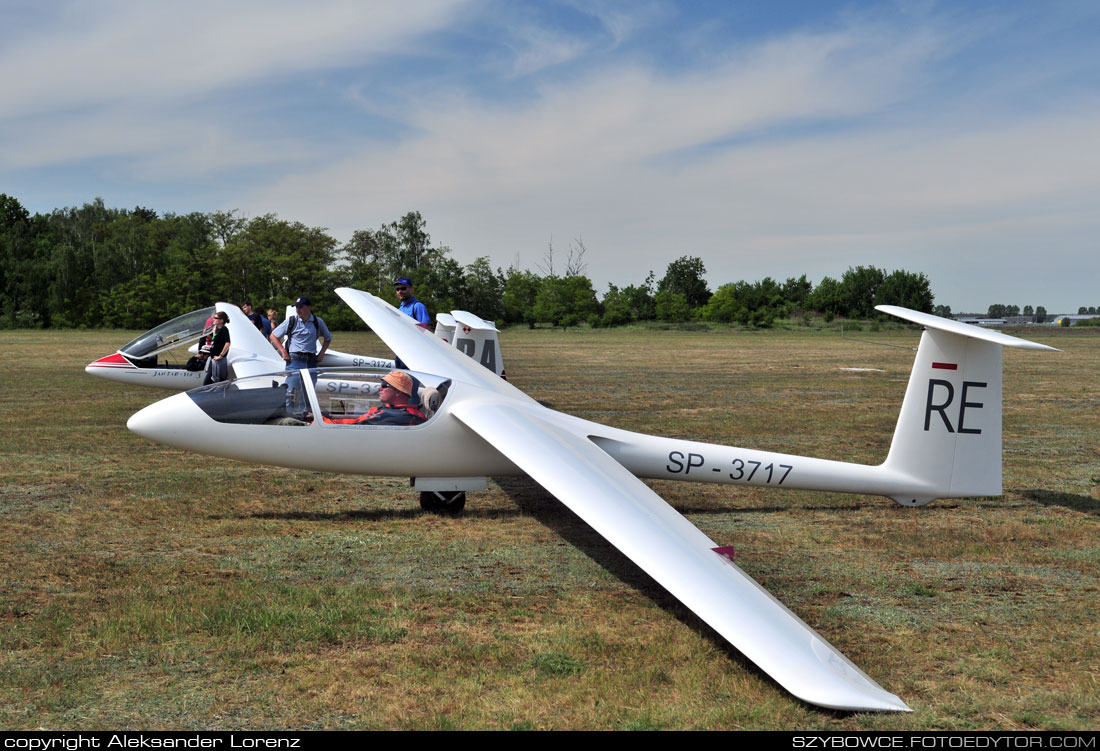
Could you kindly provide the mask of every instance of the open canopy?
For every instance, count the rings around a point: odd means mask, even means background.
[[[132,359],[143,359],[155,356],[160,353],[196,341],[203,333],[208,321],[214,315],[215,307],[211,306],[182,315],[166,322],[146,332],[120,348],[119,352]]]

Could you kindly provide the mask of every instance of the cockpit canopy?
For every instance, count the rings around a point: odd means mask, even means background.
[[[215,307],[211,306],[180,316],[151,329],[125,345],[119,351],[129,358],[137,360],[154,357],[160,353],[197,340],[203,333],[208,321],[215,314]]]
[[[223,423],[307,426],[315,423],[329,425],[415,425],[429,420],[439,408],[451,385],[451,380],[423,373],[404,371],[412,377],[415,388],[409,406],[413,409],[389,410],[391,421],[375,419],[382,416],[370,411],[384,408],[380,396],[382,378],[391,370],[378,368],[336,369],[320,368],[246,377],[199,387],[188,392],[188,396],[211,418]]]

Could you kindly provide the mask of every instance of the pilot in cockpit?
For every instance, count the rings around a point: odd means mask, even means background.
[[[423,423],[427,418],[420,408],[416,394],[417,388],[415,380],[407,373],[398,370],[394,370],[381,378],[379,395],[382,405],[377,407],[373,407],[364,414],[354,417],[333,418],[323,414],[324,422],[336,424],[393,425],[408,426]]]

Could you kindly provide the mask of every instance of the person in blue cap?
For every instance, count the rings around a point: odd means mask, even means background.
[[[290,316],[269,335],[270,340],[280,355],[287,363],[287,370],[315,368],[322,362],[332,340],[332,335],[322,319],[313,314],[311,300],[305,296],[299,296],[294,304],[298,316]],[[318,340],[322,341],[321,351],[317,351]],[[282,344],[286,336],[286,347]]]
[[[269,339],[286,363],[286,369],[289,373],[287,380],[286,411],[288,415],[293,415],[297,405],[305,405],[304,396],[300,390],[301,380],[300,369],[316,369],[322,362],[332,340],[332,335],[323,320],[318,316],[313,314],[311,300],[305,296],[299,296],[294,303],[297,315],[289,317],[271,332]],[[311,379],[316,383],[316,373],[311,371]],[[316,351],[319,339],[322,343],[320,350]],[[282,343],[286,336],[286,346]]]
[[[416,299],[413,293],[411,279],[404,277],[394,281],[394,287],[400,302],[400,311],[411,317],[420,324],[426,327],[430,325],[430,317],[425,305]]]

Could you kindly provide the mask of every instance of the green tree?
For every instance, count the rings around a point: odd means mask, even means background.
[[[564,327],[578,325],[599,312],[599,303],[590,281],[586,276],[573,276],[571,277],[545,277],[535,301],[533,313],[536,321]]]
[[[849,267],[840,280],[840,297],[844,308],[836,312],[851,318],[869,318],[872,314],[878,289],[885,279],[884,271],[872,266]]]
[[[683,256],[668,265],[665,276],[658,283],[658,292],[667,291],[683,295],[690,309],[697,310],[706,304],[710,297],[711,293],[704,278],[706,271],[702,260],[697,257]]]
[[[776,317],[788,315],[791,306],[785,301],[783,288],[769,276],[760,281],[751,283],[740,281],[722,286],[711,298],[703,312],[705,317],[712,321],[733,322],[760,327],[770,327]]]
[[[417,296],[428,308],[430,312],[466,309],[469,295],[466,283],[466,278],[462,265],[452,258],[440,255],[435,258],[434,262],[419,269],[412,277],[414,281],[414,290]]]
[[[426,222],[418,211],[413,211],[406,214],[399,220],[390,224],[386,228],[394,240],[393,245],[386,249],[390,250],[389,269],[392,279],[413,275],[417,270],[430,265],[439,251],[431,247],[431,239],[426,229]]]
[[[658,320],[673,322],[682,322],[690,319],[692,311],[684,294],[679,292],[675,292],[670,289],[662,289],[655,296],[655,313]]]
[[[330,310],[338,304],[332,289],[335,276],[332,266],[336,258],[336,241],[321,228],[309,228],[301,223],[282,220],[272,214],[252,218],[219,254],[219,268],[211,270],[208,282],[219,298],[235,301],[249,297],[275,302],[290,301],[302,294],[310,296],[319,312]]]
[[[782,286],[781,293],[784,300],[790,305],[792,310],[802,310],[806,308],[813,290],[812,283],[809,282],[805,274],[796,279],[791,277],[786,280]]]
[[[736,322],[747,324],[751,317],[751,312],[746,306],[746,299],[748,295],[748,284],[743,281],[721,285],[710,298],[704,310],[704,317],[708,320],[727,323]]]
[[[526,323],[532,327],[536,320],[534,313],[535,303],[542,285],[542,278],[530,270],[520,270],[512,266],[503,275],[504,282],[502,300],[504,307],[504,320],[510,323]]]
[[[16,198],[0,193],[0,306],[0,327],[44,327],[50,325],[51,319],[48,296],[48,277],[43,267],[48,263],[48,246],[44,245],[43,223],[39,217],[33,218]]]
[[[391,283],[386,274],[385,257],[377,232],[370,230],[356,230],[349,241],[339,249],[340,262],[336,269],[343,285],[380,294]]]
[[[465,285],[467,297],[463,303],[464,309],[474,313],[484,319],[495,321],[503,320],[505,313],[503,298],[504,290],[504,279],[502,274],[493,271],[488,257],[479,257],[465,267]]]
[[[894,305],[908,308],[922,312],[930,313],[933,309],[933,297],[929,281],[926,275],[922,273],[915,273],[902,270],[895,270],[884,277],[874,293],[874,305]]]
[[[640,320],[653,320],[656,316],[656,309],[653,291],[654,273],[650,272],[642,285],[630,285],[622,289],[613,284],[609,284],[609,289],[601,301],[604,310],[600,323],[604,326],[617,326]]]
[[[840,283],[836,280],[826,275],[813,291],[809,297],[808,301],[811,308],[816,311],[825,314],[833,315],[845,313],[847,307],[843,298]]]

